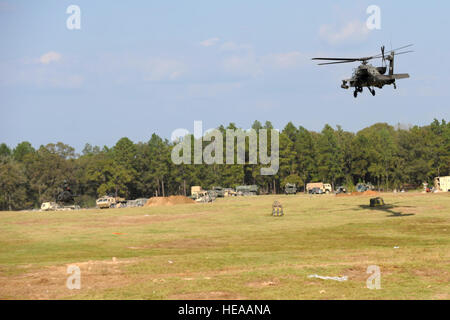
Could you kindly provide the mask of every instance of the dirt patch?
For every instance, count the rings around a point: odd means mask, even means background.
[[[275,286],[279,284],[279,281],[276,279],[271,279],[273,280],[259,281],[251,282],[247,284],[249,287],[262,288],[266,287]]]
[[[370,275],[366,273],[367,269],[365,266],[352,266],[352,267],[342,270],[343,271],[339,272],[348,277],[349,280],[356,281],[365,281],[369,276]]]
[[[364,265],[366,264],[362,265],[355,265],[348,268],[344,268],[341,272],[340,270],[340,276],[344,276],[343,275],[347,276],[349,281],[352,281],[365,284],[367,280],[372,273],[367,273],[367,268],[370,264]],[[395,266],[393,266],[379,265],[382,276],[389,276],[397,272]]]
[[[86,290],[100,290],[125,286],[131,282],[124,274],[119,266],[136,262],[132,259],[118,259],[112,258],[111,260],[99,261],[92,261],[71,263],[66,265],[51,266],[36,270],[12,277],[0,277],[0,299],[31,299],[35,300],[46,299],[59,299],[86,292]],[[66,284],[69,276],[67,267],[71,265],[79,266],[81,273],[81,290],[69,290]]]
[[[192,293],[178,294],[170,296],[168,299],[173,300],[242,300],[247,298],[242,296],[237,293],[220,291],[212,291],[210,292],[200,292]]]
[[[145,206],[151,206],[149,207],[156,206],[168,206],[180,204],[190,204],[195,203],[195,201],[191,199],[184,196],[170,196],[168,197],[155,197],[151,198],[146,202]]]
[[[419,269],[413,270],[413,274],[416,276],[435,280],[435,281],[443,283],[449,283],[450,281],[450,277],[449,273],[445,271],[429,268],[427,269]]]

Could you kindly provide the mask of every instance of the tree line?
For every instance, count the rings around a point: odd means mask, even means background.
[[[295,183],[302,188],[309,182],[321,181],[331,183],[333,187],[344,184],[350,191],[359,182],[369,182],[382,191],[408,187],[417,188],[424,182],[432,183],[434,177],[450,174],[450,124],[445,121],[434,120],[430,125],[405,128],[395,127],[385,123],[378,123],[354,133],[345,131],[339,126],[333,128],[328,124],[319,132],[310,131],[301,126],[297,127],[290,121],[279,134],[279,170],[275,176],[260,176],[260,164],[185,164],[175,165],[171,160],[171,154],[174,144],[154,133],[149,141],[135,143],[126,137],[122,138],[111,148],[86,144],[81,154],[76,154],[74,148],[61,142],[42,145],[37,149],[25,141],[12,148],[3,143],[0,147],[0,210],[12,210],[39,207],[42,202],[53,201],[64,183],[68,183],[76,196],[76,203],[86,207],[93,206],[97,197],[108,194],[134,199],[143,197],[177,195],[189,195],[191,185],[199,185],[206,189],[213,186],[234,187],[245,184],[258,184],[261,193],[280,193],[286,183]],[[268,120],[264,125],[256,120],[251,127],[256,130],[274,128]],[[217,128],[226,136],[226,129],[237,129],[236,124],[230,123],[227,127],[221,126]]]

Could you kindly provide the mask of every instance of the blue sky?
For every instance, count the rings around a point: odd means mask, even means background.
[[[29,141],[35,146],[60,141],[70,144],[80,152],[85,143],[111,146],[120,138],[126,136],[135,141],[147,141],[154,132],[168,139],[173,130],[183,127],[193,132],[193,120],[202,120],[204,129],[232,122],[244,128],[249,128],[254,120],[269,120],[281,130],[288,121],[319,132],[325,124],[342,126],[345,130],[356,131],[377,122],[425,125],[435,118],[449,120],[450,46],[448,39],[450,3],[446,1],[421,2],[379,1],[149,1],[0,1],[0,141],[14,147],[19,141]],[[383,43],[389,48],[414,43],[414,53],[401,56],[396,61],[396,73],[409,72],[412,78],[398,81],[398,90],[389,85],[372,97],[367,91],[354,100],[352,91],[340,89],[341,79],[349,77],[357,64],[318,66],[309,59],[315,56],[364,56],[377,53]],[[377,4],[381,10],[381,30],[369,30],[365,27],[368,5]],[[70,30],[66,28],[67,8],[72,3],[81,8],[81,30]]]

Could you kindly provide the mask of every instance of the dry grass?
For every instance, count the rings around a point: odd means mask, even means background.
[[[387,206],[375,209],[368,207],[370,196],[338,197],[330,195],[263,196],[220,199],[212,204],[203,204],[104,210],[83,210],[72,212],[0,212],[0,299],[291,299],[449,299],[450,285],[450,194],[382,194]],[[66,288],[67,265],[78,265],[81,271],[81,290],[70,290]],[[368,265],[378,265],[381,270],[381,290],[366,289],[367,269]],[[285,217],[271,217],[271,203],[277,199],[284,205]],[[349,277],[344,283],[307,277],[312,274]]]

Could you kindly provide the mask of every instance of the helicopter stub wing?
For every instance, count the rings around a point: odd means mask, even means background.
[[[390,76],[393,77],[395,79],[402,79],[411,77],[408,75],[410,74],[405,73],[403,74],[395,74]]]
[[[388,80],[403,79],[411,77],[406,73],[403,74],[385,75],[383,75],[379,76],[379,79],[384,80]]]

